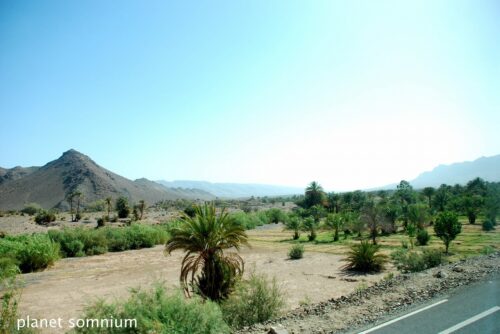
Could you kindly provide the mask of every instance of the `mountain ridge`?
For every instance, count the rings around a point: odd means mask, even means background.
[[[146,179],[140,179],[133,181],[112,172],[100,166],[87,156],[75,150],[71,149],[63,153],[61,157],[48,163],[41,167],[29,167],[29,172],[5,181],[5,176],[12,170],[2,169],[4,181],[0,185],[0,209],[19,209],[28,203],[35,202],[46,208],[58,207],[67,208],[67,195],[77,189],[83,193],[83,203],[90,203],[110,196],[114,198],[125,195],[131,202],[136,202],[142,199],[151,204],[163,200],[183,198],[190,199],[214,199],[214,195],[201,191],[194,191],[184,192],[180,190],[173,190]]]
[[[258,197],[262,197],[266,196],[270,197],[291,195],[303,193],[304,189],[296,187],[274,185],[251,183],[241,183],[198,181],[190,180],[177,180],[173,181],[157,180],[156,182],[168,187],[194,188],[206,191],[220,198],[247,198],[253,196]]]

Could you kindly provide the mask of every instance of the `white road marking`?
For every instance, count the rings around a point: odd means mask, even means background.
[[[425,307],[412,312],[404,315],[395,319],[391,320],[380,325],[374,327],[362,332],[358,333],[359,334],[366,334],[374,331],[394,323],[398,321],[414,315],[421,312],[429,309],[435,306],[439,305],[448,301],[449,300],[445,299],[432,304]]]
[[[496,306],[492,308],[491,308],[464,321],[459,323],[454,326],[447,329],[439,333],[440,334],[448,334],[453,332],[483,318],[500,310],[500,306]]]

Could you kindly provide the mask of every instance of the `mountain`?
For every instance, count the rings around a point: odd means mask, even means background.
[[[30,174],[39,169],[39,167],[27,167],[27,168],[19,166],[9,169],[5,169],[0,167],[0,184],[1,184],[8,181],[15,180],[19,179],[25,176]]]
[[[68,206],[66,199],[68,194],[78,189],[83,195],[83,204],[103,199],[108,196],[114,198],[125,196],[132,202],[136,202],[142,199],[151,204],[161,200],[184,198],[189,199],[212,199],[216,197],[204,191],[194,190],[170,189],[147,179],[140,179],[133,181],[116,174],[100,166],[88,157],[74,150],[68,150],[59,159],[52,161],[41,167],[37,167],[5,169],[0,169],[0,209],[20,209],[27,203],[35,202],[46,208],[59,207],[64,208]]]
[[[156,182],[168,187],[185,188],[191,188],[203,190],[216,196],[222,198],[242,198],[254,196],[258,197],[269,196],[269,197],[276,196],[280,196],[298,194],[302,194],[305,190],[301,188],[281,186],[260,184],[221,183],[213,183],[205,181],[190,181],[186,180],[168,181],[160,180]]]
[[[472,161],[463,162],[450,164],[451,165],[439,165],[432,170],[423,173],[410,182],[414,188],[421,188],[429,186],[436,187],[444,183],[449,185],[460,184],[464,184],[478,176],[486,181],[495,182],[500,182],[500,155],[489,157],[482,157]]]

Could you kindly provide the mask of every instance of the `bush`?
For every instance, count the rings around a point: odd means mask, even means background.
[[[288,217],[285,213],[285,212],[277,208],[273,208],[266,211],[266,215],[269,217],[269,221],[272,223],[278,223],[280,222],[285,223]]]
[[[26,205],[25,205],[21,212],[27,214],[31,216],[36,214],[42,209],[40,205],[36,203],[31,203]]]
[[[238,328],[262,322],[278,316],[285,304],[282,291],[278,285],[276,279],[270,281],[263,275],[258,275],[253,272],[248,280],[239,281],[236,285],[234,291],[221,305],[222,312],[225,320],[232,328]]]
[[[112,252],[152,247],[156,245],[165,243],[168,237],[167,229],[163,225],[155,227],[147,225],[133,224],[129,227],[120,228],[104,227],[99,229],[73,228],[67,228],[60,230],[51,230],[47,233],[53,241],[59,243],[61,247],[61,251],[64,257],[77,257],[87,255],[96,255],[106,253],[108,250]]]
[[[441,251],[437,250],[424,250],[423,252],[411,251],[401,249],[392,253],[391,256],[398,270],[400,270],[403,272],[417,272],[440,265],[443,261],[443,257]]]
[[[298,244],[294,244],[290,249],[288,253],[288,257],[293,260],[297,259],[301,259],[303,257],[304,249],[303,245]]]
[[[140,333],[176,333],[209,334],[219,334],[229,333],[230,329],[224,321],[222,313],[218,305],[208,300],[203,301],[199,298],[185,299],[179,291],[168,293],[162,285],[157,285],[152,289],[148,291],[136,289],[132,291],[132,295],[125,301],[112,304],[101,301],[95,303],[85,309],[82,319],[137,319],[137,328],[118,327],[104,328],[92,327],[76,328],[76,333],[92,334],[97,333],[102,334],[107,333],[111,334]]]
[[[426,229],[419,229],[416,236],[418,245],[423,246],[427,245],[430,239],[430,236]]]
[[[45,225],[56,220],[56,217],[54,213],[50,211],[42,210],[40,210],[35,217],[35,223]]]
[[[130,209],[128,201],[128,199],[124,197],[119,197],[116,202],[116,209],[118,213],[118,217],[121,218],[127,218],[130,213]]]
[[[8,237],[0,239],[0,257],[11,257],[17,262],[20,270],[24,273],[31,272],[46,268],[54,263],[59,257],[59,245],[55,243],[45,234],[35,234],[31,235],[24,235]]]
[[[59,243],[63,257],[77,257],[87,255],[96,255],[106,253],[108,250],[108,242],[103,234],[96,230],[92,230],[81,227],[77,228],[65,228],[61,230],[49,230],[48,235],[54,242]]]
[[[342,269],[363,272],[378,272],[382,270],[388,258],[384,255],[379,253],[380,246],[372,244],[365,240],[358,244],[352,246],[347,258],[342,261],[348,262]]]
[[[484,220],[482,224],[482,230],[485,231],[491,231],[495,229],[493,222],[490,220]]]
[[[97,219],[97,228],[100,228],[105,226],[106,225],[106,221],[105,217],[101,217]]]
[[[0,297],[1,301],[0,306],[0,333],[16,333],[16,326],[18,315],[18,309],[20,294],[18,289],[18,285],[16,281],[16,276],[19,271],[16,260],[10,256],[2,256],[0,259],[0,290],[1,292]]]

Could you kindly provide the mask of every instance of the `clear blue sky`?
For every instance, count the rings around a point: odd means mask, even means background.
[[[303,186],[316,179],[328,189],[343,190],[376,186],[411,178],[440,164],[500,154],[500,1],[487,1],[339,1],[13,1],[0,1],[0,167],[43,165],[71,147],[88,155],[101,165],[128,178],[183,179],[236,182],[253,182]]]

